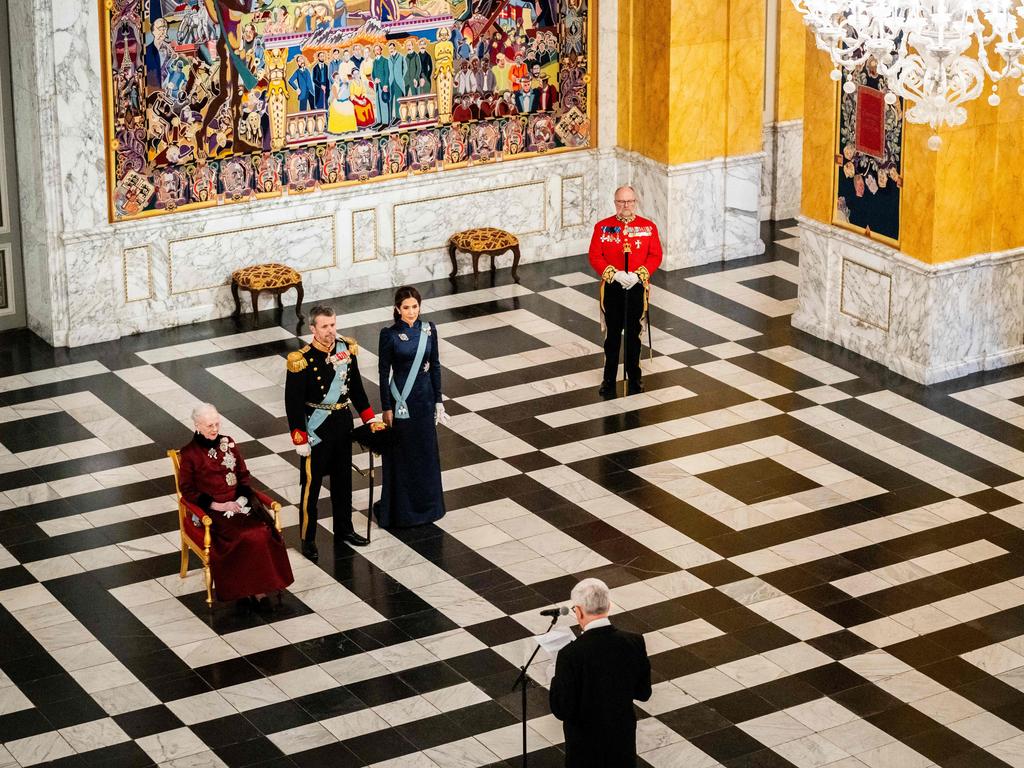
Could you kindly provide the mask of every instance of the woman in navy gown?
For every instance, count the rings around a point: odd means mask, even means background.
[[[384,455],[381,499],[373,508],[381,527],[407,527],[433,522],[445,515],[436,427],[437,423],[447,423],[448,418],[443,408],[437,334],[435,324],[419,319],[421,298],[415,287],[402,287],[395,293],[394,324],[381,330],[379,340],[379,381],[384,422],[391,428],[390,450]]]

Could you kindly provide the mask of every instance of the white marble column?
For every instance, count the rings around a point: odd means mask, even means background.
[[[800,281],[798,307],[791,320],[794,327],[865,356],[919,383],[928,384],[1024,361],[1024,249],[975,256],[938,265],[925,264],[884,245],[845,230],[800,217]]]

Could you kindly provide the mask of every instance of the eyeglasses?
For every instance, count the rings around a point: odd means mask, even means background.
[[[633,199],[623,200],[619,200],[617,199],[614,201],[616,206],[635,205],[637,201],[634,197]]]

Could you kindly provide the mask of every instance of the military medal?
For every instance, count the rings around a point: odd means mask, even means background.
[[[409,411],[406,403],[401,402],[397,404],[396,413],[396,417],[402,419],[409,418]]]
[[[225,477],[225,481],[228,486],[233,486],[237,484],[237,479],[235,473],[229,471]]]

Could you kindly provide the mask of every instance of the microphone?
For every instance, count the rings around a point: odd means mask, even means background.
[[[566,616],[569,612],[569,608],[562,606],[543,610],[539,612],[540,615],[545,617],[554,618],[560,616]]]

